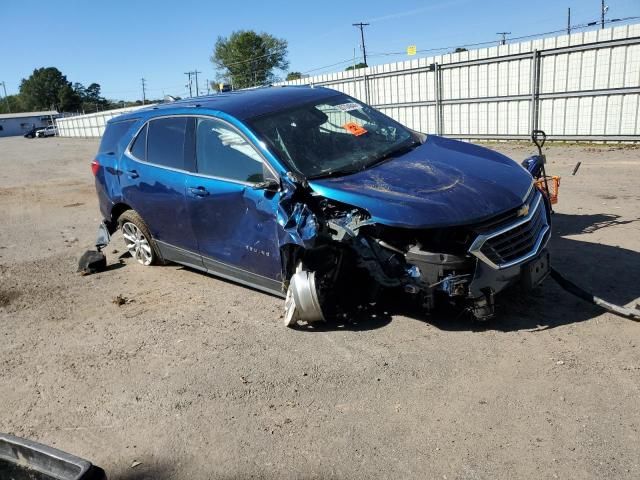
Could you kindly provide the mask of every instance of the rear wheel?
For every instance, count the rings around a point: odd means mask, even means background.
[[[118,222],[121,228],[126,248],[134,259],[139,263],[145,266],[148,266],[158,262],[159,257],[156,250],[155,243],[152,238],[148,228],[140,216],[134,210],[127,210],[119,218]]]

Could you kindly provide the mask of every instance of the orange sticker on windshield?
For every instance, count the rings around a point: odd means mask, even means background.
[[[349,122],[345,124],[344,123],[343,128],[348,132],[355,136],[360,136],[368,132],[367,131],[367,130],[360,125],[354,122]]]

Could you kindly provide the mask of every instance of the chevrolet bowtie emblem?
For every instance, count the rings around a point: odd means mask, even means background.
[[[518,209],[517,214],[518,217],[523,217],[528,215],[529,211],[529,206],[528,204],[524,204],[521,208]]]

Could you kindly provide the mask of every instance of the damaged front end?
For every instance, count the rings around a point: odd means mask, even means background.
[[[310,323],[347,313],[360,305],[376,302],[383,290],[416,305],[428,314],[441,304],[455,305],[479,321],[493,317],[495,307],[494,296],[512,284],[520,282],[526,287],[533,288],[543,281],[549,271],[549,259],[545,247],[550,235],[550,207],[543,194],[532,186],[521,205],[499,215],[469,225],[423,229],[392,227],[375,222],[367,211],[315,195],[307,188],[307,204],[296,203],[295,215],[287,217],[289,240],[296,236],[300,248],[295,248],[296,255],[283,256],[283,264],[290,269],[285,273],[287,293],[285,323],[289,326],[299,321]]]

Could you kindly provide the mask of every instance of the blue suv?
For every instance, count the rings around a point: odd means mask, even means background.
[[[378,111],[338,91],[309,87],[270,87],[167,103],[126,114],[109,121],[93,165],[103,222],[99,247],[120,227],[128,251],[141,265],[175,262],[256,288],[285,298],[285,325],[320,321],[348,311],[352,306],[375,301],[384,290],[408,296],[429,312],[442,302],[456,304],[482,320],[494,314],[494,295],[517,281],[534,288],[549,273],[549,259],[545,247],[550,234],[550,207],[547,197],[535,187],[534,179],[526,169],[501,154],[476,145],[412,131]]]

